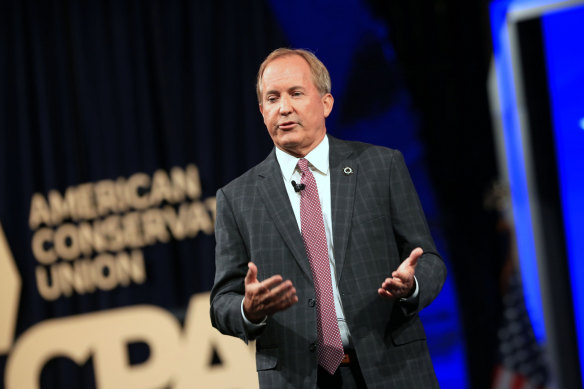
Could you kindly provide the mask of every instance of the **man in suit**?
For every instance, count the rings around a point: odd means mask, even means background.
[[[342,141],[326,134],[325,120],[331,112],[334,103],[328,71],[312,53],[302,50],[278,49],[267,57],[258,71],[257,90],[260,111],[275,147],[265,160],[217,192],[216,242],[216,275],[211,297],[211,321],[222,333],[239,337],[246,342],[256,339],[256,364],[261,388],[433,388],[438,386],[427,347],[424,330],[417,313],[438,295],[446,276],[446,269],[436,250],[419,201],[402,156],[398,151],[357,142]]]

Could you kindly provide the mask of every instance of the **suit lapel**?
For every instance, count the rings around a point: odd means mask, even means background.
[[[297,226],[297,222],[292,209],[288,195],[284,187],[281,171],[274,152],[274,150],[262,164],[258,172],[259,182],[258,189],[266,207],[278,231],[291,251],[299,266],[309,279],[312,279],[311,271],[301,235]]]
[[[343,142],[333,137],[329,136],[329,142],[330,146],[329,155],[331,190],[332,219],[333,231],[334,252],[337,282],[340,282],[342,272],[345,260],[346,252],[353,213],[356,185],[358,173],[358,166],[357,161],[350,159],[352,152],[348,146]]]

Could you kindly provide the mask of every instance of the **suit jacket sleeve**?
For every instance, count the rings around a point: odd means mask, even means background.
[[[419,311],[431,303],[439,293],[446,277],[446,268],[437,251],[430,233],[423,210],[402,155],[399,151],[395,151],[390,174],[390,187],[392,224],[402,260],[408,257],[412,250],[417,247],[421,247],[425,251],[418,262],[415,273],[420,288],[418,297],[417,305],[411,305],[407,307],[408,310]]]
[[[238,337],[245,341],[252,340],[259,335],[264,328],[258,328],[249,334],[241,313],[241,304],[245,291],[244,281],[248,268],[249,256],[238,224],[237,218],[223,189],[219,189],[217,193],[217,211],[215,232],[216,238],[216,269],[214,285],[211,292],[211,305],[210,312],[212,325],[222,333]]]

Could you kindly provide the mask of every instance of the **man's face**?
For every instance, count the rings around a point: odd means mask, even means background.
[[[319,144],[326,134],[325,119],[330,114],[333,104],[333,97],[329,92],[322,97],[313,81],[308,63],[301,57],[297,55],[289,55],[272,60],[264,70],[261,84],[262,96],[260,107],[264,122],[275,145],[279,148],[297,157],[303,157]]]

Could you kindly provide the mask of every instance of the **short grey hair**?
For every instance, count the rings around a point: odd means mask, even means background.
[[[262,104],[262,94],[261,85],[263,78],[263,74],[267,66],[276,59],[287,56],[296,55],[302,57],[309,65],[313,80],[314,83],[321,96],[331,92],[331,81],[329,73],[324,64],[310,51],[302,49],[278,48],[270,53],[262,63],[260,66],[257,76],[256,87],[256,92],[259,104]]]

